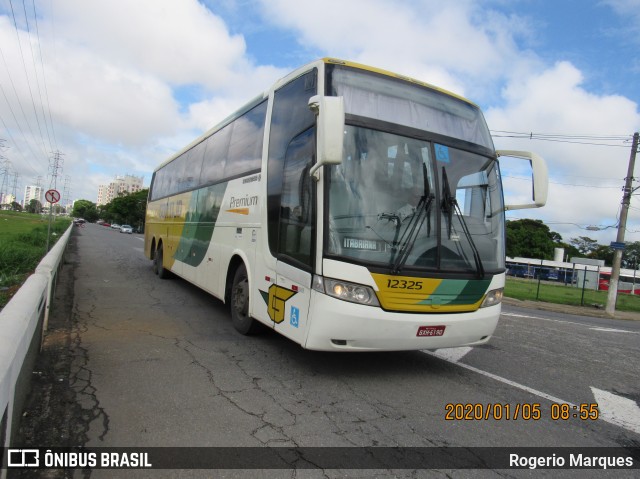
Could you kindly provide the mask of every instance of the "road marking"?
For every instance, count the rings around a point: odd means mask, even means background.
[[[635,401],[622,397],[606,391],[591,387],[595,400],[598,404],[599,413],[601,418],[626,429],[633,431],[640,434],[640,408]]]
[[[432,351],[422,350],[423,353],[433,356],[464,368],[503,383],[522,390],[542,398],[549,400],[553,402],[570,404],[568,405],[573,406],[573,404],[561,399],[537,390],[494,374],[474,367],[467,364],[454,361],[435,353],[440,350]]]
[[[600,411],[599,420],[603,421],[636,433],[640,433],[640,410],[636,404],[632,401],[592,387],[591,388]],[[579,410],[579,406],[563,399],[551,395],[527,386],[458,361],[449,359],[442,353],[443,349],[433,351],[422,350],[423,353],[443,360],[489,378],[516,388],[555,403],[566,404],[572,409]],[[599,404],[601,399],[604,405]],[[453,348],[456,349],[465,349],[463,348]]]
[[[501,313],[501,316],[504,316],[520,318],[536,319],[540,320],[560,323],[573,324],[583,326],[587,326],[583,323],[560,320],[542,317],[521,314],[511,313]]]
[[[565,324],[571,324],[589,328],[590,329],[598,331],[617,332],[621,332],[635,334],[640,334],[640,331],[635,331],[618,329],[598,327],[594,327],[590,325],[583,323],[572,321],[568,321],[549,318],[513,313],[506,313],[502,312],[501,316],[520,318],[534,319]]]
[[[456,348],[450,348],[438,349],[433,352],[435,355],[448,361],[456,363],[469,352],[474,348],[471,347],[460,347]]]
[[[144,237],[141,237],[137,236],[135,237],[139,240],[144,241]]]
[[[625,333],[630,332],[634,333],[635,332],[625,330],[609,328],[597,327],[591,327],[590,330],[608,332],[616,332]]]

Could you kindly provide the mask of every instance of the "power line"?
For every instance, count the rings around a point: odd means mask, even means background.
[[[31,126],[31,124],[28,119],[18,93],[12,76],[1,46],[0,47],[0,56],[2,59],[17,102],[19,106],[26,124],[32,137],[36,137]],[[6,101],[17,128],[18,128],[21,133],[25,143],[35,158],[40,157],[33,150],[31,146],[31,142],[27,140],[24,130],[22,128],[21,123],[17,118],[5,91],[0,82],[0,89]],[[9,131],[9,130],[5,124],[5,128]],[[42,157],[46,157],[46,152]],[[13,145],[17,145],[15,141]]]
[[[620,189],[620,185],[610,186],[595,185],[583,184],[574,184],[549,181],[550,184],[554,184],[563,186],[580,187],[592,188],[607,189]],[[519,180],[525,180],[531,182],[530,178],[521,177],[508,175],[502,175],[502,178],[509,178]]]
[[[22,152],[19,148],[16,148],[18,152],[22,157],[24,161],[25,165],[26,163],[32,171],[37,174],[37,171],[33,166],[30,161]],[[0,117],[0,121],[3,125],[9,137],[14,145],[17,145],[17,143],[13,137],[8,127],[4,121],[4,120],[1,115]],[[20,130],[23,135],[24,138],[24,133]],[[1,86],[0,84],[0,88],[1,90]],[[14,118],[15,120],[15,115]],[[25,140],[26,142],[26,137]]]
[[[18,162],[30,169],[36,175],[45,169],[42,165],[34,165],[30,158],[34,158],[38,164],[48,156],[46,151],[52,151],[59,155],[56,135],[48,92],[46,71],[43,55],[42,43],[35,0],[31,0],[32,6],[26,7],[27,0],[22,0],[25,26],[21,28],[18,23],[19,13],[11,0],[9,0],[10,11],[13,19],[13,25],[19,47],[10,52],[14,57],[6,57],[0,46],[0,54],[6,72],[5,81],[0,83],[0,92],[7,105],[9,114],[4,116],[0,113],[0,121],[4,128],[10,141],[24,161]],[[25,110],[29,109],[25,102],[29,101],[26,95],[26,89],[21,97],[16,86],[25,81],[37,125],[36,132],[32,120]],[[22,40],[27,39],[30,46],[33,72],[37,85],[33,85],[26,59]],[[18,54],[21,58],[25,80],[18,80],[15,72],[19,70],[14,62],[15,67],[11,69],[7,60],[16,62]],[[15,101],[22,115],[16,115]],[[11,84],[11,89],[4,88],[2,83]],[[15,130],[19,131],[18,138],[14,138]],[[12,122],[6,121],[10,115]],[[39,106],[35,99],[39,98]],[[45,129],[41,128],[43,121]],[[19,144],[15,139],[21,139]],[[32,11],[33,17],[29,18]]]
[[[12,15],[19,49],[23,67],[25,75],[26,82],[29,92],[36,122],[38,127],[39,132],[43,147],[43,151],[46,151],[46,146],[44,142],[44,137],[37,110],[32,88],[27,69],[23,50],[16,18],[13,6],[12,0],[9,0]]]
[[[30,47],[31,55],[34,71],[38,93],[40,101],[40,109],[41,109],[47,135],[49,147],[53,151],[53,146],[49,129],[49,125],[47,121],[47,116],[45,112],[44,103],[42,95],[42,90],[38,74],[38,69],[36,65],[36,58],[35,58],[33,42],[30,42]],[[25,0],[23,0],[23,8],[25,19],[26,30],[29,37],[31,37],[31,31],[29,25],[29,20],[26,8],[26,4]],[[43,77],[43,84],[45,81],[44,76]],[[44,68],[42,74],[44,75]]]
[[[42,44],[39,29],[36,9],[35,0],[32,0],[34,21],[36,29],[36,34],[40,64],[42,72],[43,83],[46,102],[47,109],[51,131],[53,138],[53,145],[57,151],[58,148],[57,145],[57,140],[53,121],[52,117],[47,84],[44,63],[42,53]],[[26,9],[25,11],[25,17],[26,15]]]
[[[519,132],[500,130],[489,130],[494,138],[507,138],[524,139],[544,141],[585,145],[615,147],[628,148],[628,144],[632,141],[632,135],[596,135],[574,134],[551,134],[527,132]]]

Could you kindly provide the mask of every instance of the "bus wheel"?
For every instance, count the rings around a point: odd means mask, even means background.
[[[243,335],[249,335],[258,332],[259,328],[259,323],[249,316],[249,298],[250,298],[248,277],[246,267],[242,263],[235,272],[231,289],[230,300],[230,304],[232,323],[235,329]]]
[[[170,273],[168,269],[164,268],[163,263],[163,249],[161,244],[156,251],[154,257],[154,262],[153,267],[154,273],[158,275],[158,277],[162,279],[166,279],[170,277]]]

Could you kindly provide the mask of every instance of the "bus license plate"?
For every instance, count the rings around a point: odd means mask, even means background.
[[[417,337],[426,337],[443,336],[446,326],[442,325],[440,326],[420,326],[417,332]]]

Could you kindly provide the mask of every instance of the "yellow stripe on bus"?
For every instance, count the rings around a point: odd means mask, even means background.
[[[226,212],[240,214],[244,215],[248,215],[249,213],[249,208],[236,208],[234,209],[230,209],[226,210]]]

